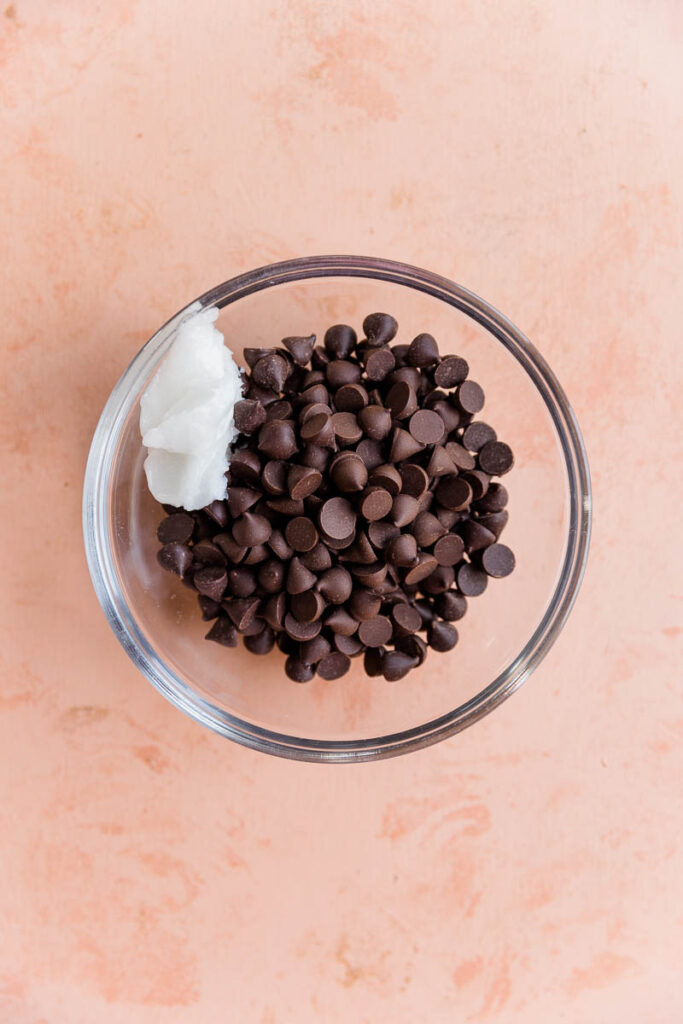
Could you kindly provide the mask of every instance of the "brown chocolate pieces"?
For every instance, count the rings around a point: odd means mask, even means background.
[[[424,662],[428,649],[446,653],[458,642],[454,623],[465,615],[468,599],[482,593],[491,578],[506,577],[514,568],[514,553],[498,540],[508,520],[506,488],[495,479],[513,468],[513,452],[488,424],[474,418],[484,406],[483,389],[468,377],[469,365],[460,355],[441,356],[434,336],[421,332],[408,343],[392,343],[399,326],[389,313],[372,313],[364,319],[361,341],[351,325],[333,324],[317,347],[315,335],[286,337],[274,348],[247,348],[244,396],[235,406],[235,424],[240,434],[231,456],[226,497],[192,513],[168,506],[158,527],[159,563],[197,592],[202,618],[212,623],[206,638],[224,646],[236,646],[240,634],[248,651],[261,656],[276,648],[286,656],[285,672],[293,681],[336,680],[349,671],[352,658],[362,654],[366,674],[396,681]]]

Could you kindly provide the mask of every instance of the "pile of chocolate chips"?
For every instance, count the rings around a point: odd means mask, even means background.
[[[468,598],[482,594],[490,577],[506,577],[514,568],[514,553],[497,541],[508,519],[506,488],[492,479],[511,469],[514,454],[487,423],[473,419],[484,406],[484,390],[468,377],[468,363],[456,355],[441,357],[434,337],[421,333],[408,344],[390,344],[398,330],[394,317],[376,312],[365,318],[361,342],[349,325],[330,326],[320,347],[313,336],[283,338],[282,347],[246,349],[245,398],[235,406],[236,424],[241,433],[229,464],[227,499],[190,513],[164,506],[169,515],[159,524],[159,563],[197,591],[204,620],[215,620],[206,638],[234,648],[241,633],[248,651],[265,655],[276,644],[286,656],[285,671],[296,682],[306,682],[316,674],[329,681],[345,674],[353,657],[363,654],[366,674],[396,681],[425,660],[428,648],[442,653],[453,648],[459,636],[453,623],[465,614]]]

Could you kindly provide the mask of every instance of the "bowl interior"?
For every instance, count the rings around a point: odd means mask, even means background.
[[[510,578],[491,581],[484,595],[470,600],[467,614],[457,625],[461,639],[453,651],[445,654],[430,652],[424,664],[397,684],[364,676],[361,658],[354,660],[350,674],[332,683],[317,679],[303,686],[291,682],[283,672],[284,656],[277,650],[261,658],[242,649],[226,649],[202,639],[210,624],[202,622],[194,594],[156,564],[156,527],[162,512],[147,490],[143,469],[144,456],[138,427],[139,399],[172,340],[171,331],[135,378],[132,402],[118,433],[108,477],[108,535],[113,571],[139,643],[184,701],[199,699],[212,719],[229,721],[228,716],[254,727],[308,742],[342,741],[352,743],[414,730],[470,702],[507,671],[509,675],[546,614],[561,575],[568,539],[570,498],[567,468],[554,421],[543,397],[522,365],[484,325],[441,299],[398,283],[335,275],[285,283],[243,296],[222,307],[218,324],[239,363],[244,346],[276,345],[282,336],[316,333],[320,340],[330,323],[347,322],[359,331],[365,314],[378,310],[391,312],[399,322],[399,340],[407,341],[423,330],[435,335],[442,354],[457,353],[468,359],[471,377],[483,385],[487,402],[481,415],[514,450],[516,463],[504,482],[510,493],[510,520],[502,538],[516,553],[517,568]]]

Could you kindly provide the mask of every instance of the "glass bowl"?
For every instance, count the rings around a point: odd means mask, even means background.
[[[552,371],[524,335],[496,310],[469,291],[434,273],[386,260],[361,257],[311,257],[279,263],[243,274],[207,292],[166,323],[141,349],[114,388],[95,431],[85,475],[83,507],[85,546],[95,591],[113,631],[138,668],[164,696],[198,722],[235,741],[267,753],[316,762],[355,762],[392,756],[427,746],[472,725],[516,690],[547,653],[563,626],[578,592],[587,557],[591,515],[589,469],[580,431],[568,402]],[[359,331],[365,314],[382,309],[398,319],[400,341],[426,330],[436,337],[442,354],[457,353],[468,359],[471,377],[483,385],[487,401],[482,415],[515,450],[515,468],[505,477],[511,517],[503,538],[516,554],[517,568],[510,577],[492,582],[482,596],[470,600],[467,615],[457,624],[461,640],[450,653],[430,652],[424,664],[396,684],[365,676],[360,658],[344,678],[298,685],[284,676],[284,656],[276,649],[264,658],[202,640],[210,625],[201,620],[195,594],[158,566],[156,527],[162,512],[147,490],[138,422],[140,398],[171,345],[178,322],[189,313],[214,304],[220,309],[218,325],[239,362],[244,346],[271,346],[287,335],[323,334],[329,324],[346,321]]]

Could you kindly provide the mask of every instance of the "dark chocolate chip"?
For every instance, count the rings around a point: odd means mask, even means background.
[[[419,465],[408,463],[403,463],[399,468],[399,472],[402,482],[402,491],[414,497],[418,498],[427,490],[429,483],[429,477],[426,471]],[[434,452],[440,450],[435,447]]]
[[[407,494],[399,493],[393,500],[390,517],[392,521],[397,527],[402,528],[414,521],[419,513],[419,505],[417,499]]]
[[[260,544],[254,546],[249,549],[244,559],[244,565],[252,565],[261,563],[269,557],[270,553],[269,548],[264,544]]]
[[[285,671],[288,677],[295,682],[300,683],[304,683],[309,681],[315,676],[315,671],[313,667],[307,664],[298,658],[291,655],[285,660]]]
[[[450,435],[457,429],[461,421],[461,415],[457,409],[449,402],[442,400],[434,400],[429,407],[440,416],[444,423],[446,433]],[[432,394],[440,394],[438,391]]]
[[[515,569],[515,558],[513,553],[510,548],[503,544],[495,543],[485,549],[481,555],[481,563],[484,570],[490,577],[500,578],[508,576]]]
[[[230,534],[217,534],[214,538],[214,542],[220,549],[231,563],[238,563],[242,561],[247,553],[247,546],[238,544]]]
[[[339,444],[344,445],[349,445],[357,442],[362,438],[363,432],[354,413],[347,411],[343,411],[334,413],[331,418],[333,428]]]
[[[340,387],[336,392],[334,398],[335,408],[340,412],[360,412],[368,403],[369,399],[367,391],[363,386],[357,383],[351,383]]]
[[[291,403],[287,400],[282,399],[274,402],[267,407],[266,421],[277,420],[286,420],[291,418],[293,414],[293,408]]]
[[[347,325],[339,324],[330,327],[326,332],[324,338],[324,344],[326,352],[331,359],[344,359],[352,353],[355,347],[357,339],[357,335],[353,328]]]
[[[292,422],[287,420],[274,420],[263,424],[259,431],[258,440],[258,448],[271,458],[278,460],[288,460],[297,450],[296,438]]]
[[[489,441],[480,450],[478,456],[479,467],[488,474],[499,476],[504,474],[512,468],[514,460],[512,451],[506,443],[497,441]]]
[[[370,677],[377,677],[383,675],[383,660],[385,652],[384,648],[366,648],[364,655],[364,672]]]
[[[302,593],[306,590],[310,589],[316,582],[316,577],[296,556],[291,559],[288,568],[286,586],[287,591],[290,595]]]
[[[441,478],[435,492],[437,501],[445,508],[457,511],[464,508],[471,502],[472,496],[472,490],[469,484],[460,477],[451,475]]]
[[[300,646],[300,655],[305,664],[314,664],[331,652],[331,647],[330,642],[320,633],[318,636],[310,640],[302,642]]]
[[[370,486],[363,493],[360,504],[360,511],[365,520],[369,522],[373,522],[383,518],[389,513],[392,507],[392,495],[384,488]]]
[[[327,600],[334,604],[343,604],[352,594],[353,584],[351,575],[343,566],[335,566],[322,573],[317,582],[317,589]]]
[[[198,595],[198,603],[200,607],[202,615],[202,619],[205,621],[209,621],[218,617],[221,607],[220,603],[204,595]]]
[[[273,630],[267,626],[255,636],[247,636],[244,641],[244,646],[252,653],[258,655],[266,655],[273,649],[275,640]]]
[[[248,547],[266,543],[271,535],[272,530],[271,523],[264,516],[247,511],[232,524],[232,534],[234,539],[238,544]]]
[[[348,602],[348,609],[352,616],[359,621],[364,621],[374,617],[379,613],[381,605],[381,597],[364,588],[356,588],[352,593]]]
[[[412,532],[416,539],[417,543],[420,548],[426,548],[430,547],[441,537],[447,532],[446,528],[441,524],[436,516],[429,512],[423,511],[418,513],[412,527]]]
[[[460,525],[460,531],[464,545],[468,553],[480,550],[494,544],[496,540],[495,534],[479,521],[472,519],[467,519]],[[454,562],[442,564],[454,564],[462,558],[462,554]]]
[[[173,573],[182,579],[189,569],[192,564],[193,558],[191,549],[187,545],[176,542],[170,542],[161,547],[157,554],[157,559],[162,568]]]
[[[261,497],[261,493],[252,488],[234,485],[228,487],[227,498],[228,509],[232,518],[236,519],[253,506]]]
[[[462,479],[468,483],[472,490],[472,497],[473,501],[480,500],[485,494],[489,486],[490,478],[488,475],[480,470],[474,470],[461,473]]]
[[[391,413],[386,409],[376,404],[372,404],[358,410],[358,421],[365,432],[368,438],[375,440],[382,440],[387,437],[391,430]]]
[[[255,363],[252,370],[252,380],[261,387],[269,389],[281,393],[289,372],[289,366],[286,359],[274,352],[270,352]]]
[[[330,362],[325,370],[326,378],[329,387],[334,391],[348,385],[357,384],[361,377],[362,373],[360,366],[356,363],[346,360],[338,359]]]
[[[315,638],[320,632],[322,625],[320,621],[303,622],[294,617],[293,613],[286,613],[284,620],[284,627],[288,635],[293,639],[297,641],[302,642]]]
[[[459,386],[457,390],[457,402],[462,411],[471,415],[478,413],[483,407],[485,398],[484,393],[480,385],[473,381],[469,380],[465,380]]]
[[[464,596],[471,597],[478,596],[486,589],[488,578],[486,573],[467,562],[462,562],[456,571],[456,580],[458,588]]]
[[[186,544],[192,539],[195,523],[192,516],[183,512],[178,512],[171,515],[161,521],[157,529],[157,535],[158,539],[162,545],[173,543]]]
[[[386,549],[386,556],[390,563],[398,566],[407,567],[412,565],[415,561],[417,557],[417,542],[415,537],[410,534],[404,533],[388,542]]]
[[[418,583],[425,579],[436,569],[438,564],[435,558],[428,554],[424,553],[419,555],[416,565],[409,569],[405,575],[404,582],[410,585]]]
[[[258,455],[254,450],[240,449],[235,449],[230,457],[229,470],[229,480],[230,484],[239,482],[252,486],[258,486],[261,472],[261,463]]]
[[[392,539],[399,536],[401,530],[392,523],[376,521],[369,524],[368,529],[368,537],[372,545],[379,550],[383,550]]]
[[[343,492],[351,492],[363,490],[368,480],[368,471],[363,461],[356,453],[336,462],[331,469],[331,478],[338,489]]]
[[[506,508],[498,512],[488,513],[480,516],[478,522],[492,532],[497,540],[507,524],[509,516]]]
[[[382,661],[382,670],[385,679],[390,682],[397,681],[404,677],[412,669],[418,665],[418,658],[405,653],[399,650],[387,651]]]
[[[378,347],[386,344],[394,338],[398,329],[398,323],[391,315],[384,313],[372,313],[365,317],[363,321],[363,328],[368,344],[373,347]]]
[[[295,552],[308,552],[312,550],[318,542],[319,537],[318,532],[314,524],[309,518],[302,516],[298,516],[289,520],[285,529],[285,537],[288,543]]]
[[[476,504],[477,511],[486,512],[497,512],[503,510],[506,506],[508,502],[508,493],[503,484],[497,483],[490,483],[486,493]]]
[[[396,467],[390,464],[384,464],[373,469],[369,475],[369,485],[382,487],[390,493],[393,497],[400,493],[402,486],[402,479],[400,474]]]
[[[304,592],[293,596],[290,601],[292,613],[295,618],[301,622],[308,623],[317,621],[321,616],[326,607],[326,602],[320,593],[315,590],[308,590]]]
[[[286,597],[284,592],[280,592],[267,599],[260,613],[265,622],[274,629],[279,630],[282,628],[286,611]]]
[[[309,336],[289,337],[282,339],[282,343],[291,355],[295,363],[300,366],[305,366],[310,361],[315,343],[316,337],[314,334]]]
[[[467,471],[475,469],[476,465],[475,457],[470,454],[464,447],[457,442],[453,441],[449,441],[445,446],[447,452],[457,469]]]
[[[271,558],[263,562],[259,565],[257,578],[259,586],[268,594],[278,593],[284,587],[285,572],[285,568],[283,564],[280,560]]]
[[[457,621],[465,615],[467,608],[467,601],[464,595],[454,590],[449,590],[448,592],[440,594],[435,598],[434,607],[437,614],[443,619],[449,621]]]
[[[231,598],[223,603],[223,607],[233,622],[238,631],[242,633],[253,623],[257,613],[259,605],[259,600],[256,596],[247,598]]]
[[[377,615],[372,618],[367,619],[361,622],[358,631],[358,636],[362,644],[368,647],[379,647],[384,645],[391,638],[393,630],[391,622],[387,616]]]
[[[390,456],[391,461],[395,463],[403,461],[410,458],[414,455],[423,450],[423,445],[412,437],[412,435],[403,429],[396,427],[393,432]]]
[[[360,442],[356,448],[356,452],[363,460],[368,471],[383,463],[384,459],[380,442],[376,440],[368,438]]]
[[[439,539],[435,544],[433,550],[434,556],[440,566],[454,566],[462,559],[465,549],[465,544],[460,536],[455,534],[449,533]]]
[[[409,365],[422,368],[432,365],[438,361],[439,357],[438,345],[432,335],[426,333],[422,333],[415,337],[411,343],[406,356],[406,360]]]
[[[434,371],[434,381],[438,388],[450,389],[463,382],[467,378],[469,371],[468,363],[463,358],[456,356],[446,356],[441,361]]]
[[[457,470],[451,458],[448,454],[445,448],[437,444],[433,449],[427,467],[427,474],[432,478],[457,473]]]
[[[290,497],[296,500],[304,499],[317,490],[322,482],[322,477],[321,472],[311,467],[295,465],[289,469],[287,484]]]
[[[324,502],[319,513],[319,524],[326,537],[341,541],[354,533],[356,522],[356,514],[352,506],[347,499],[340,497],[334,497]]]
[[[284,561],[288,560],[292,556],[293,552],[290,546],[286,541],[282,532],[278,529],[274,529],[268,541],[268,545],[276,556],[278,558]]]
[[[206,639],[211,640],[223,646],[234,648],[238,645],[238,635],[237,630],[232,622],[225,616],[220,616],[213,625],[206,635]]]
[[[357,631],[359,623],[343,607],[337,607],[327,614],[325,621],[325,626],[329,628],[334,634],[339,633],[346,636],[351,636]]]
[[[491,441],[496,441],[497,437],[495,430],[487,424],[482,421],[476,421],[469,424],[465,429],[463,433],[462,440],[463,445],[470,451],[479,452],[482,447],[487,443]]]
[[[324,679],[330,681],[341,677],[350,669],[350,660],[348,656],[340,652],[336,651],[326,656],[319,661],[317,667],[317,673]]]
[[[398,603],[391,609],[391,617],[394,623],[397,635],[402,635],[411,634],[422,628],[422,621],[420,613],[416,607],[406,603]]]
[[[385,401],[386,406],[395,418],[402,419],[412,416],[416,411],[418,407],[418,402],[415,389],[408,383],[400,380],[393,384],[386,396]]]
[[[221,527],[225,527],[228,521],[228,510],[223,500],[217,500],[212,502],[203,509],[203,512],[214,522]]]
[[[205,565],[211,564],[216,565],[226,565],[226,557],[223,551],[215,544],[208,540],[200,540],[193,546],[192,551],[195,562]]]
[[[425,594],[432,595],[436,595],[447,592],[454,584],[455,576],[454,569],[450,566],[438,566],[421,584],[421,588]]]
[[[440,652],[446,652],[454,648],[458,640],[458,633],[456,628],[449,623],[434,620],[428,629],[427,638],[430,647],[434,650]]]
[[[255,593],[257,585],[256,573],[250,568],[243,566],[228,570],[228,588],[231,595],[235,597],[250,597]],[[197,580],[195,575],[195,584],[198,590],[201,588],[197,585]],[[219,600],[218,595],[213,598]]]
[[[286,493],[287,489],[287,484],[288,466],[287,462],[280,460],[271,460],[263,467],[261,480],[264,489],[268,494],[275,495],[281,495]]]
[[[337,651],[350,657],[358,655],[363,649],[363,643],[359,640],[357,636],[346,636],[341,633],[335,633],[333,640],[334,646]]]
[[[234,409],[234,421],[236,429],[241,433],[250,434],[254,433],[265,422],[266,416],[266,410],[262,403],[251,399],[243,399],[236,403]]]
[[[312,550],[301,554],[301,561],[307,568],[316,573],[323,572],[331,567],[332,562],[330,552],[326,545],[319,541]]]
[[[395,358],[390,348],[386,347],[381,347],[370,351],[365,362],[365,372],[368,380],[375,382],[383,381],[395,367]]]

